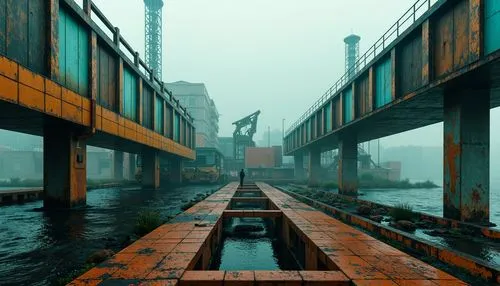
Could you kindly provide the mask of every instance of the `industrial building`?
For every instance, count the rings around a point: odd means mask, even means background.
[[[219,148],[218,138],[219,124],[219,114],[214,102],[210,97],[204,83],[192,83],[184,81],[176,81],[178,82],[168,83],[167,87],[180,102],[194,118],[194,126],[196,130],[196,147],[204,147]]]

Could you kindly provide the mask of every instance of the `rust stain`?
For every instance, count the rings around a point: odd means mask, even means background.
[[[445,143],[446,148],[445,149],[446,156],[447,162],[444,163],[448,166],[449,174],[449,188],[450,192],[454,194],[456,192],[457,182],[457,178],[458,176],[456,168],[455,163],[456,158],[460,155],[461,149],[460,145],[455,143],[452,134],[446,134]]]
[[[476,204],[480,202],[481,201],[480,190],[482,190],[482,185],[480,184],[479,183],[476,187],[478,188],[473,188],[472,193],[472,202]]]

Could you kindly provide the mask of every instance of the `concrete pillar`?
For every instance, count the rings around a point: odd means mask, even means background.
[[[488,91],[469,91],[452,94],[445,94],[444,109],[444,164],[443,203],[444,217],[463,221],[479,223],[489,223],[489,169],[490,121],[490,100]]]
[[[309,181],[308,185],[311,186],[318,186],[320,180],[321,166],[321,153],[319,148],[311,148],[310,150],[309,163]]]
[[[128,159],[129,161],[129,172],[128,179],[131,180],[135,180],[136,164],[136,156],[135,154],[129,153]]]
[[[152,149],[145,149],[142,154],[142,184],[144,188],[154,189],[158,189],[160,186],[160,167],[159,156],[158,152]]]
[[[178,158],[173,158],[171,159],[170,160],[170,168],[169,172],[170,178],[170,182],[173,184],[181,184],[182,182],[182,159]]]
[[[86,201],[86,144],[84,140],[78,138],[76,134],[68,127],[57,126],[45,126],[43,139],[44,183],[44,208],[68,208],[85,205]]]
[[[296,180],[302,180],[305,178],[304,165],[304,158],[303,154],[299,153],[301,154],[295,154],[294,157],[294,175]]]
[[[113,160],[113,178],[117,180],[123,180],[123,157],[124,159],[123,152],[121,151],[114,151]]]
[[[356,135],[352,134],[344,134],[339,140],[339,156],[338,173],[339,193],[345,195],[351,195],[356,196],[358,188],[357,167],[357,140]]]

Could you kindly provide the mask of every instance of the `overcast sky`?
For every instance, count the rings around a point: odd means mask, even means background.
[[[290,125],[332,85],[344,73],[344,37],[353,32],[361,36],[360,53],[364,53],[416,0],[409,0],[230,0],[166,0],[163,12],[163,80],[169,82],[181,80],[205,83],[210,95],[215,101],[220,114],[220,136],[230,136],[234,130],[231,123],[257,110],[261,110],[256,138],[261,138],[268,127],[281,130],[282,118],[286,120],[285,126]],[[132,46],[144,56],[144,0],[93,0]],[[442,123],[432,126],[383,139],[383,144],[387,146],[404,145],[419,145],[438,146],[442,144]],[[500,110],[492,110],[492,127],[500,122]],[[492,143],[500,142],[500,135],[492,132]]]

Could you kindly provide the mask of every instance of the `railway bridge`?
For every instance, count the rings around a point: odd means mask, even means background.
[[[154,71],[149,68],[120,33],[90,0],[83,1],[83,9],[72,0],[0,0],[0,128],[14,131],[43,136],[44,170],[44,208],[73,207],[86,203],[86,145],[92,145],[141,155],[143,183],[148,188],[159,188],[159,160],[161,155],[169,160],[172,181],[181,180],[181,159],[195,159],[193,119],[165,87],[164,83],[154,76]]]
[[[304,154],[309,155],[309,182],[314,185],[319,181],[320,156],[322,152],[339,148],[339,165],[338,178],[340,194],[357,195],[357,144],[444,121],[444,216],[448,218],[480,223],[489,223],[489,181],[490,109],[500,105],[500,2],[496,0],[418,0],[351,68],[312,106],[291,126],[284,139],[284,153],[295,157],[296,176],[303,177]]]

